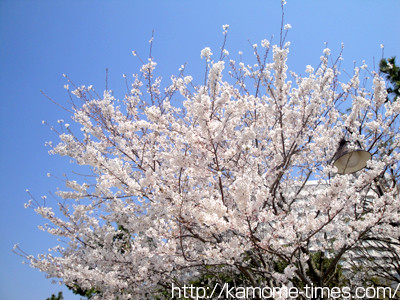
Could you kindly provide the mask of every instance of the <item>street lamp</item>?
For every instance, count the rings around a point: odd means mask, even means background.
[[[367,151],[361,149],[361,147],[356,149],[351,149],[349,141],[342,139],[339,144],[338,149],[333,159],[334,163],[333,164],[338,170],[338,174],[350,174],[358,171],[366,167],[367,161],[371,159],[371,154]]]

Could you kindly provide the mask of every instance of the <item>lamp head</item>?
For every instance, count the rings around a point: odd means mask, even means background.
[[[367,151],[360,149],[362,148],[354,149],[350,149],[350,142],[342,140],[339,145],[338,149],[333,159],[334,161],[333,165],[338,169],[338,173],[343,175],[344,174],[350,174],[358,171],[366,167],[367,161],[371,159],[371,154]]]

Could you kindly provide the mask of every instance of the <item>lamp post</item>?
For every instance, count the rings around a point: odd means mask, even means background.
[[[356,149],[351,149],[349,141],[342,139],[339,144],[338,150],[337,151],[333,158],[334,163],[333,164],[338,170],[338,174],[349,174],[354,173],[366,167],[367,161],[371,159],[371,154],[367,151],[361,149],[361,147]]]

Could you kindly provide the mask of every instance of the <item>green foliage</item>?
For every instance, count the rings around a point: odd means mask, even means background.
[[[329,258],[325,256],[323,252],[309,253],[308,269],[306,273],[308,278],[314,286],[329,287],[329,288],[336,287],[342,287],[347,285],[347,281],[343,275],[343,271],[340,262],[336,263],[335,267],[330,269],[332,263],[334,263],[334,258]],[[274,270],[278,273],[284,273],[285,269],[288,265],[288,263],[282,260],[280,260],[274,263]],[[307,283],[297,278],[293,278],[293,283],[299,288],[304,288]]]
[[[68,288],[75,294],[86,297],[88,299],[90,299],[95,296],[98,292],[95,288],[87,289],[83,289],[79,286],[76,284],[72,285],[67,285]]]
[[[396,60],[395,62],[396,57],[392,57],[388,59],[383,58],[380,62],[379,66],[380,68],[380,72],[384,73],[384,78],[392,85],[387,88],[388,96],[388,101],[395,101],[399,98],[400,94],[400,68],[397,64],[396,66]]]
[[[213,292],[214,292],[214,295],[219,295],[223,290],[224,284],[228,284],[230,286],[246,286],[248,285],[246,277],[240,272],[234,273],[231,268],[227,268],[224,264],[219,266],[204,266],[203,270],[201,271],[201,275],[197,277],[184,284],[188,287],[193,287],[193,289],[199,288],[203,288],[205,292],[204,299],[210,299]],[[156,298],[157,300],[164,299],[172,299],[172,290],[171,286],[160,289],[159,293],[160,297]],[[180,298],[175,294],[173,299],[189,299],[183,297],[183,292]],[[181,286],[177,281],[174,285],[178,287]]]
[[[322,279],[322,285],[330,288],[337,287],[341,287],[345,286],[347,282],[344,279],[342,267],[340,263],[336,263],[335,267],[330,270],[329,272],[329,268],[333,262],[334,258],[327,258],[323,252],[317,252],[310,255],[311,262],[316,269],[319,273],[319,274],[323,275],[323,279],[321,276],[316,276],[315,272],[309,271],[308,274],[313,282],[317,282]]]
[[[46,299],[47,300],[63,300],[64,298],[62,292],[59,292],[57,296],[54,294],[51,295],[51,297]]]
[[[273,286],[280,286],[274,279],[274,273],[284,273],[289,264],[285,260],[281,259],[274,261],[270,261],[272,274],[268,275],[257,271],[260,263],[250,250],[243,254],[244,261],[242,265],[236,265],[236,273],[233,268],[224,265],[216,266],[205,266],[199,271],[200,275],[190,281],[185,283],[186,287],[203,288],[205,298],[210,298],[213,290],[215,295],[223,291],[224,283],[231,287],[246,287],[250,286],[254,287]],[[311,283],[315,287],[324,287],[328,288],[348,286],[349,283],[343,274],[342,266],[339,262],[335,262],[335,259],[326,257],[323,252],[315,252],[309,254],[308,269],[306,273],[307,277],[310,282],[307,282],[298,277],[292,279],[293,284],[299,289],[303,289]],[[171,286],[165,286],[159,290],[159,298],[156,300],[165,299],[172,299]],[[174,299],[188,299],[183,297],[180,298],[175,295]],[[180,287],[179,282],[175,282],[175,286]],[[334,264],[334,269],[330,266]]]

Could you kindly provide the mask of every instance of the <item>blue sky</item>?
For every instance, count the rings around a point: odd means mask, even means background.
[[[62,289],[45,278],[45,274],[21,264],[22,259],[10,251],[14,244],[19,243],[21,248],[31,254],[41,253],[58,242],[36,228],[42,221],[31,209],[24,209],[23,205],[30,198],[24,190],[28,189],[37,197],[56,191],[57,186],[62,187],[62,182],[45,176],[48,172],[61,176],[74,170],[68,159],[48,155],[45,141],[57,141],[57,137],[46,127],[42,125],[42,120],[55,125],[58,118],[68,120],[68,114],[47,100],[40,92],[41,89],[58,102],[67,105],[67,95],[62,85],[67,84],[61,74],[66,73],[76,84],[93,85],[98,91],[105,87],[105,68],[109,69],[108,85],[118,94],[123,94],[124,82],[121,74],[135,74],[140,66],[138,59],[132,56],[131,51],[136,50],[143,58],[148,56],[150,33],[155,30],[153,55],[158,63],[158,72],[166,79],[176,73],[181,64],[188,62],[187,75],[192,75],[200,83],[204,75],[204,62],[200,58],[200,50],[207,46],[217,54],[223,40],[222,25],[230,24],[226,47],[235,59],[239,50],[249,54],[253,53],[249,44],[257,43],[274,35],[273,41],[278,42],[281,15],[280,0],[229,1],[215,0],[192,1],[188,0],[104,1],[72,0],[68,1],[54,0],[44,1],[0,0],[0,187],[2,194],[0,205],[0,299],[15,300],[43,300]],[[292,70],[304,74],[305,65],[317,66],[326,41],[336,55],[343,41],[345,47],[343,67],[351,72],[353,61],[360,63],[364,59],[373,69],[373,61],[378,62],[382,54],[380,43],[385,44],[385,56],[400,55],[400,1],[345,0],[287,0],[285,11],[286,22],[292,25],[287,38],[292,44],[289,56],[289,65]],[[80,299],[69,292],[64,292],[65,300]]]

